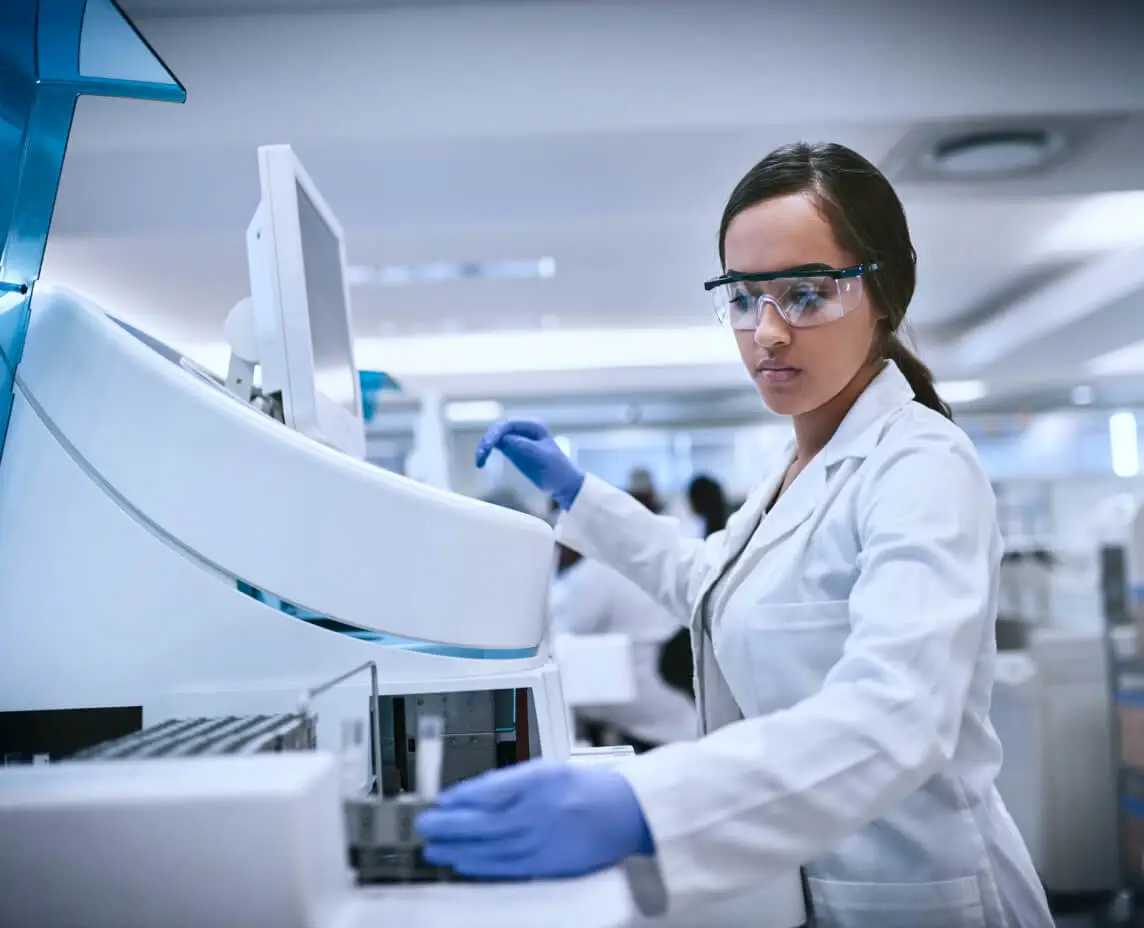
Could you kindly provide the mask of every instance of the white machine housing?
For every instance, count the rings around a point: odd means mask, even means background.
[[[144,725],[179,716],[293,711],[300,691],[370,659],[377,662],[384,693],[401,694],[529,687],[533,695],[542,753],[563,756],[570,746],[560,685],[544,639],[553,532],[542,520],[422,485],[357,460],[299,434],[153,351],[75,293],[37,286],[0,474],[0,711],[142,706]],[[454,648],[448,655],[354,638],[298,619],[240,592],[238,581],[351,627]],[[344,717],[361,718],[368,705],[364,685],[332,691],[318,704],[320,745]]]
[[[300,753],[276,755],[82,762],[0,769],[0,819],[6,839],[0,843],[0,922],[8,928],[82,925],[86,928],[198,928],[205,925],[244,928],[373,928],[398,924],[428,928],[620,928],[629,924],[635,908],[622,872],[612,870],[578,880],[528,883],[458,883],[357,886],[347,862],[336,763],[328,754]]]
[[[35,298],[0,478],[0,711],[142,705],[144,725],[178,717],[294,711],[301,690],[370,659],[378,662],[383,691],[393,695],[527,687],[532,697],[541,755],[590,763],[611,761],[610,752],[573,752],[561,684],[544,637],[552,532],[541,519],[434,489],[360,462],[294,432],[155,352],[74,293],[40,286]],[[566,908],[542,887],[503,887],[491,898],[477,889],[407,887],[346,896],[345,876],[330,870],[308,902],[296,896],[247,901],[252,919],[290,906],[284,924],[321,925],[348,904],[359,921],[415,913],[421,924],[445,924],[458,912],[496,911],[529,900],[550,920]],[[7,773],[32,778],[37,814],[21,819],[22,799],[8,798],[7,833],[26,826],[35,835],[61,810],[101,831],[109,846],[138,854],[107,863],[129,874],[139,859],[176,846],[167,826],[129,846],[108,836],[122,834],[123,815],[140,806],[113,798],[131,785],[109,770],[103,777],[105,805],[75,803],[71,796],[90,793],[85,764],[68,765],[73,775],[54,774],[55,766],[0,771],[0,795]],[[674,928],[729,928],[750,918],[762,928],[792,928],[804,921],[799,875],[792,876],[722,905],[631,923]],[[284,613],[239,591],[236,579],[353,626],[464,649],[451,657],[337,634]],[[366,687],[345,685],[317,700],[319,747],[336,743],[343,721],[363,719]],[[158,802],[184,827],[202,834],[194,819],[177,818],[188,791],[208,790],[197,774],[152,784]],[[333,816],[327,773],[314,770],[318,780],[298,777],[297,803],[319,802]],[[614,873],[589,885],[613,901],[576,925],[608,924],[619,906]],[[219,821],[231,821],[248,799],[232,780],[215,807]],[[274,832],[245,829],[244,849],[274,845]],[[52,915],[51,900],[38,893],[16,910]],[[170,895],[148,891],[149,904],[169,913]],[[111,922],[121,913],[108,893],[99,900]],[[261,874],[262,886],[283,886],[278,872]],[[331,854],[336,850],[326,826],[314,820]],[[256,804],[242,813],[269,821]],[[266,865],[295,866],[280,854]],[[88,898],[84,916],[100,925]],[[195,891],[192,877],[172,891]],[[210,853],[228,842],[219,832]],[[21,871],[9,857],[4,872]]]

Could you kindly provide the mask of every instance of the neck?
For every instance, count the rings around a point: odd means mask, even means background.
[[[881,369],[882,364],[870,364],[860,369],[846,386],[833,398],[817,408],[793,417],[797,455],[797,460],[804,465],[822,450],[832,437],[851,408]]]

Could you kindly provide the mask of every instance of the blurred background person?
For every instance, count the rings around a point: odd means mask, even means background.
[[[556,634],[623,634],[631,641],[636,697],[631,703],[577,709],[589,740],[596,744],[611,743],[630,744],[638,754],[669,742],[694,739],[696,732],[696,712],[692,699],[689,637],[668,612],[616,571],[558,544],[557,574],[553,584],[551,603],[552,630]],[[676,657],[669,667],[676,678],[669,681],[663,673],[664,657],[669,648],[678,650],[677,640],[681,631],[687,648],[687,664],[676,673]]]
[[[664,509],[663,501],[657,492],[651,471],[647,468],[637,467],[630,472],[628,480],[628,493],[655,514],[661,514]]]
[[[722,486],[716,479],[704,474],[694,476],[687,489],[688,503],[692,513],[700,520],[703,538],[707,537],[725,528],[730,511],[726,496]]]

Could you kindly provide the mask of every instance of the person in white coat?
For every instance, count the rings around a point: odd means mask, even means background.
[[[994,635],[1002,548],[992,490],[968,437],[953,423],[929,373],[898,337],[915,285],[915,257],[902,204],[884,175],[844,146],[798,144],[774,151],[749,171],[730,196],[718,236],[724,273],[705,285],[733,330],[745,367],[771,411],[792,417],[794,440],[723,530],[702,541],[685,539],[623,494],[570,465],[538,422],[500,422],[486,437],[478,461],[496,447],[563,507],[561,542],[615,567],[691,627],[702,738],[652,751],[609,771],[536,763],[460,783],[420,820],[428,858],[475,875],[525,877],[582,874],[639,854],[652,859],[672,909],[740,894],[802,866],[808,906],[817,925],[841,928],[1048,928],[1053,920],[1027,850],[994,785],[1002,751],[988,716],[996,655]]]
[[[582,718],[614,728],[623,743],[631,745],[638,754],[667,743],[694,739],[698,729],[694,702],[662,677],[659,669],[664,646],[676,636],[680,626],[672,615],[633,583],[611,568],[595,560],[575,556],[568,558],[553,582],[551,600],[552,632],[577,635],[602,634],[622,634],[630,640],[636,695],[630,703],[583,707],[577,712]]]

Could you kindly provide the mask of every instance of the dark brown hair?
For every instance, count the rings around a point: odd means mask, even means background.
[[[725,269],[725,240],[728,227],[739,214],[750,207],[780,196],[809,193],[832,229],[836,242],[859,263],[881,262],[882,268],[863,277],[864,286],[880,318],[874,356],[894,361],[911,386],[918,402],[951,419],[951,409],[938,395],[931,370],[904,344],[898,334],[916,285],[916,257],[902,204],[889,181],[874,165],[852,150],[835,143],[799,143],[775,149],[754,166],[733,189],[724,211],[719,231],[719,256]]]

